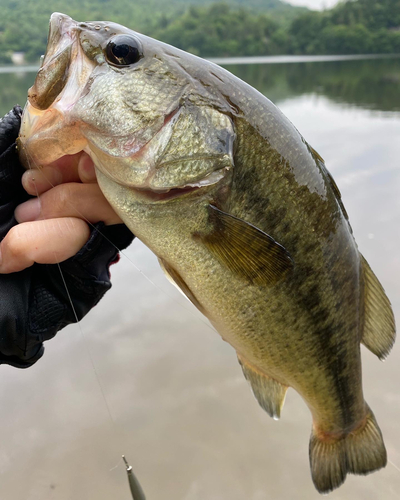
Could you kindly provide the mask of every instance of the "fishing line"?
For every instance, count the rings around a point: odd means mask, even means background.
[[[88,342],[85,336],[74,306],[66,281],[59,262],[57,264],[63,284],[75,318],[77,324],[84,342],[85,348],[88,355],[102,396],[104,401],[107,412],[112,424],[113,431],[116,432],[116,424],[106,397],[104,389],[102,384],[101,379],[97,370],[88,345]],[[37,197],[40,201],[40,196],[37,188],[35,180],[33,178],[33,183],[35,187]],[[31,165],[31,161],[28,157],[28,165],[31,171],[35,169]],[[54,254],[55,260],[57,260],[57,255],[55,251]],[[48,181],[51,186],[52,183]],[[117,441],[120,441],[119,437]]]
[[[78,317],[70,294],[61,268],[59,263],[57,261],[57,265],[71,306],[74,315],[82,336],[84,340],[85,347],[93,368],[97,381],[107,409],[111,421],[115,426],[115,422],[102,385],[101,380],[94,363],[88,344]],[[56,254],[54,253],[54,254],[56,258]]]
[[[122,457],[121,457],[116,465],[110,469],[109,468],[109,472],[111,472],[119,467],[123,461]]]
[[[61,278],[77,324],[88,356],[98,385],[107,411],[108,416],[111,422],[111,427],[116,444],[120,450],[124,450],[125,444],[120,431],[116,423],[112,414],[111,408],[108,402],[104,388],[89,347],[89,343],[84,333],[82,326],[80,322],[70,293],[63,273],[59,261],[57,264]],[[116,469],[120,466],[122,459],[120,458],[117,464],[109,470],[109,473]],[[33,182],[36,190],[37,197],[40,201],[40,196],[35,182]],[[33,170],[30,159],[28,159],[29,168]],[[54,251],[55,260],[57,260],[57,255]],[[51,182],[47,179],[50,184],[54,187]],[[93,227],[93,226],[88,220],[87,222]]]
[[[389,459],[388,458],[388,463],[392,465],[398,472],[400,472],[400,468],[393,462]]]

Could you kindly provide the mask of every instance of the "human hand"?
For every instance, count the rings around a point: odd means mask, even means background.
[[[131,243],[134,237],[124,224],[113,224],[120,221],[101,196],[95,183],[92,168],[84,158],[77,157],[64,159],[47,172],[35,171],[36,181],[32,181],[33,172],[25,172],[20,164],[14,142],[19,132],[21,109],[16,107],[0,121],[0,239],[3,252],[3,263],[0,269],[0,363],[22,368],[32,366],[44,353],[43,342],[55,336],[58,331],[67,325],[79,321],[97,303],[111,286],[109,271],[109,266],[118,260],[118,249],[123,249]],[[34,213],[28,193],[40,194],[41,211]],[[17,219],[27,221],[18,225],[13,214],[17,205]],[[84,219],[89,220],[94,226],[88,226]],[[27,191],[21,185],[21,175],[25,186]],[[56,265],[63,257],[68,259]],[[109,225],[105,225],[100,219],[104,219]],[[51,184],[58,184],[54,189]],[[61,197],[66,203],[60,202]]]
[[[51,264],[64,261],[76,254],[89,238],[90,229],[87,223],[94,224],[102,220],[106,225],[120,224],[122,222],[104,197],[97,183],[93,162],[85,152],[80,154],[66,156],[51,165],[38,169],[27,170],[22,176],[22,184],[28,194],[34,197],[18,205],[15,211],[16,225],[7,232],[0,246],[0,273],[17,272],[30,266],[34,263]]]

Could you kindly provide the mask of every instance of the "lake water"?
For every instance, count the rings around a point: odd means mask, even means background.
[[[234,351],[211,329],[199,313],[163,278],[155,257],[137,240],[112,270],[114,287],[80,326],[70,326],[46,345],[46,356],[26,372],[2,366],[0,428],[0,496],[2,500],[130,500],[121,454],[127,455],[150,500],[315,500],[321,498],[314,489],[309,474],[308,445],[311,423],[309,411],[294,391],[289,391],[280,422],[273,421],[259,407],[241,373]],[[338,184],[360,249],[384,285],[399,319],[400,298],[400,58],[385,59],[246,65],[230,65],[228,69],[261,91],[282,109],[312,146],[321,154]],[[384,364],[362,347],[365,398],[374,411],[384,435],[390,462],[384,470],[366,477],[348,476],[346,484],[329,496],[332,500],[394,500],[400,497],[400,342]],[[22,105],[35,74],[0,74],[0,110],[2,114],[18,101]]]

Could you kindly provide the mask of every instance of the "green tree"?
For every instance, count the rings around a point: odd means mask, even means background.
[[[292,22],[289,31],[290,43],[290,52],[297,54],[308,54],[323,53],[319,41],[319,36],[321,32],[328,23],[328,17],[318,12],[309,12],[300,16]]]
[[[324,28],[321,32],[320,36],[321,46],[323,53],[334,54],[360,54],[373,52],[373,40],[370,32],[365,26],[358,24],[353,26],[339,25],[331,25]]]
[[[265,55],[279,52],[281,40],[274,37],[280,26],[268,15],[255,15],[244,9],[234,10],[224,3],[218,3],[207,7],[192,7],[184,14],[177,18],[171,18],[166,27],[164,21],[154,28],[153,35],[162,40],[183,49],[205,56]]]

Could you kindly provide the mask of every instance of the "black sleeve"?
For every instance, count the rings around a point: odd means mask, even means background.
[[[6,275],[0,273],[0,364],[7,364],[21,368],[29,367],[41,357],[44,351],[43,342],[55,336],[58,331],[67,325],[78,321],[95,306],[111,286],[109,271],[109,266],[118,260],[119,254],[118,249],[124,249],[131,243],[134,237],[125,225],[106,226],[101,222],[92,227],[90,238],[83,248],[73,257],[57,265],[44,265],[36,264],[20,272]],[[0,121],[0,240],[2,240],[12,226],[16,224],[14,213],[16,206],[30,198],[20,184],[23,169],[19,162],[15,143],[20,127],[21,108],[16,107]]]

